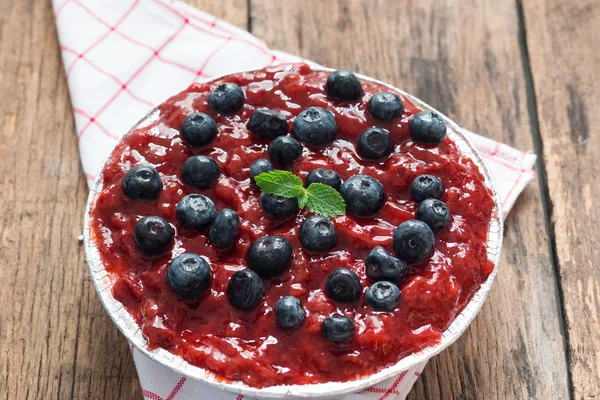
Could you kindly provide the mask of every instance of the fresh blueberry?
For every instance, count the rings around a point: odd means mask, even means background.
[[[263,192],[260,196],[260,204],[270,217],[277,220],[283,220],[291,217],[297,214],[299,210],[298,202],[297,198],[290,198],[269,194]]]
[[[232,114],[237,112],[243,105],[245,100],[244,93],[238,85],[234,83],[223,83],[214,88],[210,94],[208,100],[208,102],[212,109],[217,112],[227,114]]]
[[[411,137],[414,141],[429,144],[439,144],[446,137],[446,126],[442,118],[436,113],[429,111],[422,111],[411,118],[409,125]]]
[[[210,187],[216,182],[220,175],[220,170],[218,164],[210,157],[203,155],[196,155],[188,158],[183,164],[181,176],[182,180],[187,184],[202,189]]]
[[[276,304],[276,313],[278,326],[285,330],[295,330],[301,326],[305,318],[305,312],[300,301],[296,298],[292,296],[285,296],[278,300]]]
[[[272,160],[282,165],[289,165],[302,154],[302,145],[291,136],[280,136],[273,140],[268,147],[268,152]]]
[[[256,272],[262,277],[267,278],[279,276],[289,268],[292,260],[292,247],[289,241],[283,237],[275,235],[273,236],[264,236],[253,242],[248,251],[247,256],[247,263],[249,268]]]
[[[212,272],[208,263],[205,259],[195,254],[187,253],[178,256],[169,263],[167,271],[167,284],[172,291],[181,296],[188,299],[197,299],[210,287],[212,279]]]
[[[370,286],[366,291],[365,298],[368,304],[374,309],[380,311],[392,311],[397,307],[400,301],[400,297],[401,293],[398,287],[393,283],[385,281],[379,281]]]
[[[326,281],[325,286],[327,296],[334,301],[346,303],[355,301],[360,297],[361,291],[361,287],[360,280],[357,274],[346,268],[338,268],[332,272]]]
[[[122,188],[125,195],[132,199],[140,199],[151,200],[155,199],[159,196],[163,186],[158,172],[153,168],[149,166],[139,166],[131,169],[127,172],[122,182]]]
[[[312,183],[321,183],[330,186],[339,191],[342,184],[341,176],[336,172],[332,170],[324,168],[317,168],[309,173],[306,179],[306,186],[308,186]]]
[[[239,217],[235,211],[226,208],[217,212],[215,217],[209,230],[209,239],[214,246],[221,249],[225,249],[231,247],[235,241],[240,229],[240,221]]]
[[[337,132],[337,126],[334,114],[329,110],[319,107],[309,107],[301,112],[294,120],[293,129],[295,135],[302,141],[314,146],[319,146],[329,143],[335,139]]]
[[[202,230],[212,223],[216,213],[216,209],[212,200],[206,196],[201,194],[189,194],[179,201],[176,207],[176,215],[178,220],[186,230]]]
[[[263,284],[261,279],[257,273],[251,270],[246,269],[235,272],[230,279],[226,292],[229,303],[235,308],[239,310],[248,310],[257,306],[261,299],[263,294]]]
[[[136,245],[144,254],[152,256],[160,255],[170,248],[174,235],[174,230],[168,222],[162,218],[157,216],[148,216],[140,219],[136,224],[134,228],[134,240]]]
[[[372,115],[378,119],[385,121],[391,120],[401,114],[403,110],[403,105],[401,99],[397,94],[389,92],[378,92],[369,100],[369,109]]]
[[[343,70],[337,70],[329,74],[326,83],[326,90],[329,96],[335,99],[346,101],[352,101],[357,100],[362,96],[363,92],[360,80],[354,73]]]
[[[254,111],[249,120],[248,127],[252,134],[260,138],[274,138],[285,135],[288,130],[288,123],[286,117],[282,114],[278,112],[264,108],[261,108]]]
[[[193,146],[204,146],[211,142],[216,136],[218,132],[218,128],[214,119],[205,113],[195,112],[187,116],[183,122],[181,130],[184,141]]]
[[[373,281],[379,281],[384,280],[393,282],[397,284],[401,283],[407,275],[408,267],[406,262],[393,256],[383,248],[377,245],[369,254],[366,258],[365,263],[367,276]]]
[[[430,227],[433,232],[438,232],[444,229],[449,225],[451,214],[446,204],[439,200],[430,198],[421,202],[416,212],[416,219],[425,222]]]
[[[344,315],[335,314],[323,320],[321,327],[321,332],[325,339],[334,342],[347,342],[353,337],[355,328],[352,320]]]
[[[336,242],[336,232],[333,223],[326,217],[318,215],[307,218],[302,225],[300,235],[300,240],[305,249],[320,252],[325,251],[333,247]]]
[[[396,229],[393,236],[393,243],[394,249],[398,257],[408,263],[415,263],[423,261],[430,257],[434,248],[434,234],[427,224],[421,221],[415,220],[409,220],[399,225]]]
[[[415,201],[420,202],[426,199],[431,198],[440,199],[443,193],[443,186],[442,182],[438,177],[431,175],[425,175],[416,176],[411,185],[411,195]]]
[[[393,143],[390,135],[387,130],[382,128],[373,127],[366,130],[360,136],[358,141],[357,152],[363,157],[370,160],[377,160],[387,156],[393,151]]]
[[[256,159],[258,160],[254,161],[250,168],[250,179],[252,183],[256,184],[255,179],[256,176],[262,174],[260,173],[268,172],[274,170],[274,169],[270,161],[266,159]]]
[[[375,215],[382,208],[386,201],[385,192],[382,184],[375,178],[365,175],[354,175],[348,179],[342,184],[340,192],[345,202],[348,213],[352,214],[359,217],[369,217]]]

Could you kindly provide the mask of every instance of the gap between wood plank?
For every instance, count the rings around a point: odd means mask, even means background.
[[[251,4],[252,0],[247,0],[247,28],[248,32],[252,33],[252,21]]]
[[[525,85],[527,107],[530,118],[532,138],[537,159],[536,165],[544,216],[544,222],[548,239],[549,252],[554,272],[555,291],[557,299],[557,311],[559,318],[559,325],[563,340],[566,367],[569,398],[574,400],[574,391],[572,373],[570,367],[569,336],[565,321],[565,306],[563,290],[560,280],[560,267],[558,259],[554,225],[552,221],[552,204],[550,196],[540,128],[537,105],[537,98],[529,54],[525,17],[523,7],[523,0],[516,0],[519,28],[519,42]]]

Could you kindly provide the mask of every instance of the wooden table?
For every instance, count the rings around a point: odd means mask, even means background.
[[[600,68],[600,3],[596,0],[288,0],[194,0],[194,4],[256,34],[273,47],[310,58],[325,65],[349,69],[387,81],[416,95],[468,128],[521,149],[534,151],[538,154],[537,179],[526,189],[506,222],[505,243],[500,273],[487,303],[466,334],[448,350],[430,362],[409,397],[413,399],[584,399],[600,397],[600,204],[595,198],[600,191],[600,143],[592,131],[600,122],[600,78],[595,74]],[[104,311],[89,280],[81,246],[76,239],[81,232],[87,190],[79,162],[73,116],[56,37],[52,11],[48,1],[0,1],[0,327],[0,399],[140,399],[141,393],[127,345]]]

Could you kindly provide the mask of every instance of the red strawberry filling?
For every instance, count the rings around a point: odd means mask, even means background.
[[[160,105],[160,120],[121,139],[102,174],[102,188],[91,209],[92,227],[104,263],[114,280],[113,293],[139,324],[150,348],[162,347],[227,380],[242,380],[253,387],[352,380],[378,371],[421,349],[437,342],[444,331],[494,269],[486,254],[488,228],[494,203],[481,173],[471,160],[461,156],[453,142],[446,138],[438,145],[420,144],[410,139],[409,120],[421,110],[407,98],[399,94],[404,108],[399,116],[386,122],[373,116],[367,105],[374,94],[391,89],[380,84],[362,81],[363,94],[355,101],[334,100],[327,95],[325,83],[330,72],[314,71],[307,65],[285,65],[248,73],[235,74],[209,84],[195,84]],[[303,179],[315,168],[333,169],[344,181],[356,174],[372,175],[385,187],[386,203],[374,217],[361,218],[348,214],[331,219],[338,237],[334,247],[322,253],[307,251],[298,240],[301,225],[312,213],[306,208],[286,221],[275,221],[262,209],[259,198],[261,192],[249,179],[249,168],[256,159],[269,158],[267,148],[272,139],[255,137],[246,126],[254,110],[263,106],[285,115],[291,132],[295,116],[310,106],[324,107],[334,113],[338,134],[333,142],[319,147],[304,145],[302,155],[286,168]],[[365,300],[364,291],[373,283],[366,274],[365,259],[374,246],[381,246],[394,255],[393,232],[400,223],[414,219],[418,203],[411,198],[411,182],[421,174],[436,175],[443,183],[444,191],[442,197],[452,216],[449,226],[435,235],[435,251],[426,261],[409,265],[408,275],[398,285],[402,296],[394,311],[377,311]],[[281,235],[294,247],[291,265],[281,276],[263,280],[264,292],[257,306],[244,312],[231,306],[226,294],[231,275],[247,267],[246,255],[252,242],[266,235]],[[236,211],[241,224],[233,247],[223,250],[212,245],[207,231],[184,230],[176,215],[176,206],[185,195],[199,192],[212,200],[217,210],[228,208]],[[166,278],[169,262],[183,253],[195,253],[209,262],[212,273],[211,287],[195,300],[186,299],[171,291]],[[155,215],[167,221],[175,231],[172,245],[167,252],[153,258],[141,253],[132,235],[138,219]],[[150,200],[131,199],[123,193],[122,182],[130,168],[141,165],[153,166],[159,173],[163,186],[158,198]],[[181,178],[182,165],[191,155],[209,155],[219,166],[221,175],[212,186],[202,190],[184,183]],[[324,284],[331,273],[342,266],[357,274],[363,291],[358,301],[339,303],[327,297]],[[189,146],[181,137],[182,121],[194,111],[211,115],[218,125],[218,135],[204,147]],[[383,160],[367,160],[357,152],[358,137],[371,126],[387,129],[395,150]],[[213,111],[207,100],[212,89],[221,82],[234,82],[244,91],[245,101],[238,111],[226,114]],[[294,296],[302,302],[306,317],[300,328],[290,331],[278,327],[274,306],[282,296]],[[352,319],[355,331],[351,339],[340,344],[323,338],[322,321],[336,312]]]

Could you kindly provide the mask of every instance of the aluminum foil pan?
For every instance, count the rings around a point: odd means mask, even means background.
[[[381,84],[404,95],[422,109],[437,112],[444,120],[448,128],[448,137],[455,142],[462,155],[471,158],[484,176],[486,185],[491,189],[495,203],[489,228],[487,247],[488,258],[494,263],[494,270],[473,296],[467,305],[445,331],[439,343],[403,358],[399,362],[376,373],[353,381],[298,385],[284,385],[261,388],[253,388],[242,382],[225,382],[213,373],[190,364],[180,357],[162,349],[149,350],[139,327],[126,309],[113,297],[111,289],[114,282],[102,264],[100,254],[90,230],[90,214],[91,206],[102,188],[102,173],[98,173],[89,193],[84,222],[84,242],[86,258],[93,283],[104,306],[113,321],[128,341],[149,358],[174,372],[221,390],[243,395],[253,399],[332,399],[347,394],[355,393],[394,377],[440,353],[455,341],[464,332],[480,310],[490,290],[498,269],[502,243],[503,222],[500,199],[496,185],[481,156],[457,124],[435,109],[411,95],[392,86],[369,77],[358,75],[362,80]],[[154,108],[131,128],[129,132],[156,122],[159,118],[159,110]],[[313,66],[313,70],[333,71],[331,69]]]

